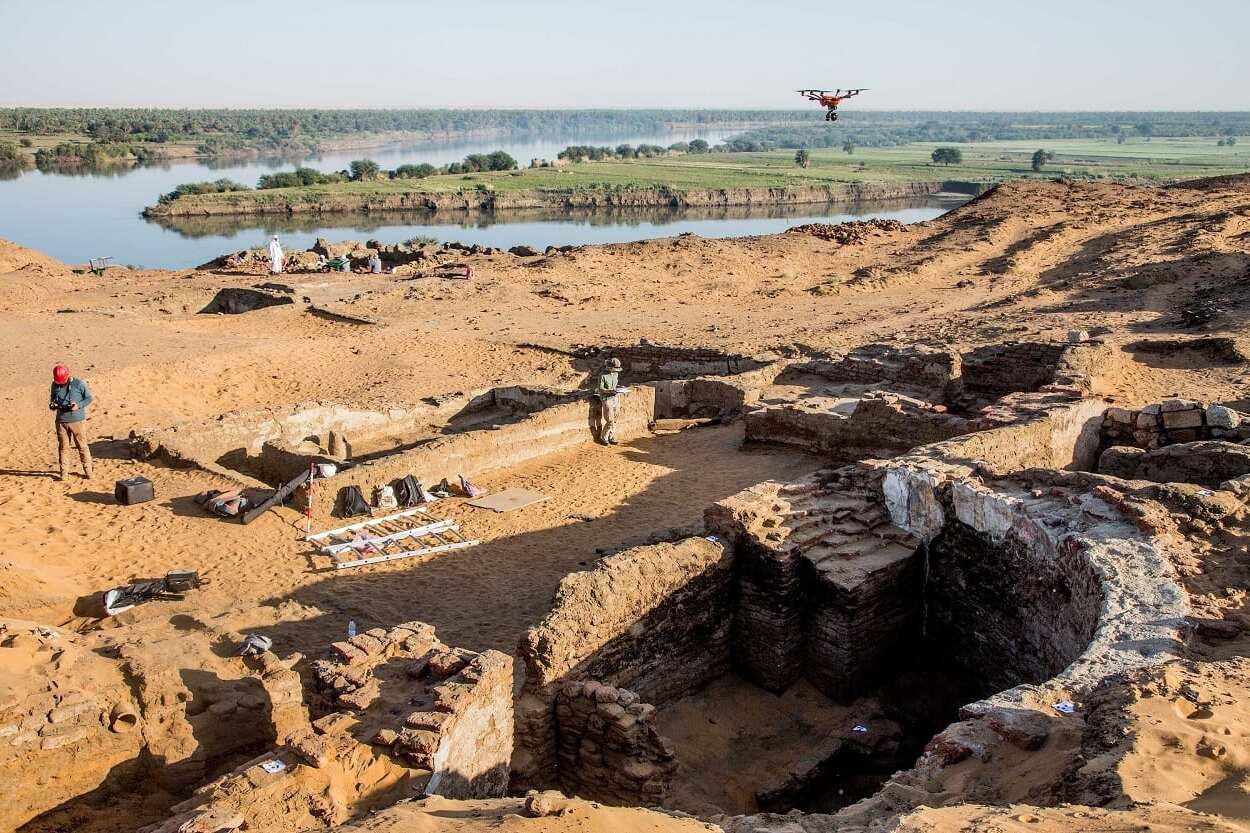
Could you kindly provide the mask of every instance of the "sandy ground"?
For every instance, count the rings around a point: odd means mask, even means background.
[[[852,724],[852,709],[832,702],[804,680],[794,684],[781,695],[774,695],[729,674],[697,693],[657,712],[657,727],[672,743],[681,765],[670,805],[694,814],[759,812],[754,797],[757,789],[779,786],[782,779],[812,748],[819,748],[825,739],[845,735]]]
[[[289,650],[321,644],[354,617],[362,624],[426,618],[450,644],[511,650],[522,630],[541,616],[560,577],[609,549],[697,521],[703,505],[764,478],[793,476],[815,464],[801,455],[737,451],[737,428],[696,430],[613,449],[589,448],[490,478],[486,487],[523,486],[552,495],[552,501],[500,517],[449,504],[446,510],[486,545],[422,564],[389,565],[328,577],[298,543],[300,517],[292,510],[275,511],[248,528],[215,521],[188,504],[190,494],[224,485],[211,475],[127,460],[124,440],[130,433],[243,408],[273,407],[314,399],[369,409],[413,402],[430,395],[515,382],[572,387],[581,377],[561,351],[577,346],[654,342],[715,347],[741,353],[844,349],[877,340],[957,345],[1056,336],[1082,327],[1124,348],[1128,363],[1111,398],[1130,405],[1177,393],[1208,401],[1240,402],[1250,397],[1248,368],[1192,351],[1160,355],[1140,349],[1144,341],[1215,334],[1242,340],[1250,295],[1250,181],[1241,178],[1184,189],[1040,183],[1007,185],[941,219],[844,245],[802,234],[714,241],[686,237],[582,249],[552,258],[476,257],[473,282],[363,280],[314,288],[383,325],[361,326],[313,317],[298,304],[233,316],[196,314],[220,288],[255,284],[261,277],[186,270],[78,274],[49,258],[0,241],[0,399],[8,424],[0,439],[0,615],[71,624],[76,597],[125,580],[178,567],[200,568],[213,582],[183,602],[142,607],[110,626],[152,623],[189,609],[253,618]],[[1220,780],[1182,758],[1165,774],[1149,770],[1167,757],[1147,747],[1135,776],[1154,790],[1178,782],[1172,802],[1221,812],[1228,824],[1245,822],[1245,748],[1230,717]],[[94,479],[53,480],[55,446],[46,394],[49,368],[65,360],[98,396],[88,425],[99,460]],[[1064,810],[1035,811],[1041,821],[1018,822],[998,811],[934,812],[931,829],[1071,829]],[[141,473],[158,483],[158,502],[119,508],[108,498],[114,480]],[[1225,541],[1210,554],[1245,567],[1243,539]],[[1210,648],[1211,658],[1233,663],[1246,649],[1238,641]],[[1139,816],[1158,831],[1180,823],[1163,808]],[[1239,665],[1225,675],[1228,692],[1244,692],[1247,676]],[[1105,813],[1087,829],[1120,830],[1119,815]],[[1152,725],[1172,718],[1142,712],[1140,723]],[[570,829],[615,829],[580,821]],[[1165,737],[1158,750],[1178,748]]]

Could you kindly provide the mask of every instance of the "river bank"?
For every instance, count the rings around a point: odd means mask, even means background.
[[[914,182],[867,182],[728,188],[619,187],[498,191],[484,189],[449,192],[414,189],[391,192],[371,190],[278,189],[189,196],[145,209],[144,216],[151,218],[280,214],[321,214],[347,212],[429,211],[492,212],[516,210],[557,210],[662,207],[685,208],[848,203],[923,198],[942,191],[946,183],[940,181]]]

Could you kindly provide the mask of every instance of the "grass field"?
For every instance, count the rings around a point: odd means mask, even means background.
[[[1231,146],[1218,147],[1215,139],[1158,139],[1117,144],[1111,140],[1071,140],[1046,143],[1041,147],[1056,154],[1040,173],[1032,172],[1031,159],[1038,143],[1005,141],[958,145],[963,155],[962,165],[938,165],[929,160],[935,145],[921,143],[891,148],[857,148],[852,155],[837,149],[811,149],[808,168],[797,167],[792,149],[754,153],[717,153],[644,159],[584,162],[564,168],[544,168],[411,179],[337,183],[293,188],[205,195],[181,198],[198,202],[249,204],[276,202],[319,195],[377,195],[418,192],[441,193],[486,189],[498,192],[627,188],[666,188],[678,190],[792,186],[845,182],[896,182],[954,180],[989,183],[1014,179],[1067,177],[1104,180],[1167,181],[1250,171],[1250,138]]]

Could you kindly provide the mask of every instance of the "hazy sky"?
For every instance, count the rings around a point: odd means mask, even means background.
[[[800,106],[796,87],[866,86],[873,89],[856,104],[877,109],[1192,109],[1250,109],[1250,0],[879,0],[853,4],[827,0],[632,0],[601,2],[470,0],[451,2],[284,0],[0,0],[0,105],[423,107],[659,107],[778,108]]]

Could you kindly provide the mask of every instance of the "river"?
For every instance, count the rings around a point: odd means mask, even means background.
[[[577,212],[503,212],[496,214],[419,213],[290,217],[190,218],[164,223],[143,219],[141,210],[182,182],[227,178],[253,186],[261,174],[294,168],[292,159],[264,158],[244,160],[179,161],[161,165],[66,174],[30,170],[0,183],[0,236],[75,264],[92,257],[109,256],[119,265],[174,269],[196,266],[226,252],[263,245],[270,235],[279,233],[288,249],[308,248],[317,237],[397,242],[418,236],[507,248],[520,243],[535,246],[619,242],[692,233],[711,238],[774,233],[802,223],[883,217],[912,223],[937,217],[951,206],[935,200],[904,203],[787,206],[713,209]],[[327,153],[298,161],[323,171],[345,169],[353,159],[371,158],[387,169],[403,164],[443,164],[503,148],[524,166],[533,158],[552,158],[567,145],[669,144],[701,137],[714,145],[735,130],[676,130],[657,135],[582,135],[506,137],[483,141],[402,143],[374,149]]]

